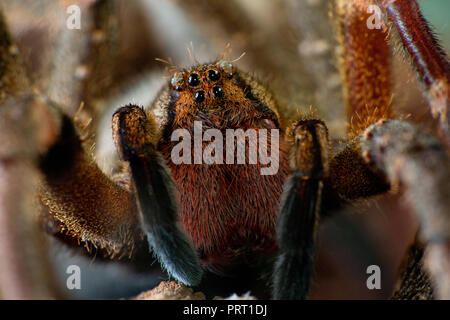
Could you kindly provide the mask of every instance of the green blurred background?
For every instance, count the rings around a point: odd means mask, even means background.
[[[441,40],[443,45],[447,52],[450,51],[450,0],[424,0],[420,2],[424,15],[430,20],[434,27],[436,33]]]

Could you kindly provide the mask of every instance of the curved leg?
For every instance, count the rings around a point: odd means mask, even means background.
[[[341,65],[349,108],[350,136],[358,135],[369,126],[363,135],[349,142],[346,147],[335,155],[330,162],[330,177],[328,181],[341,197],[346,198],[364,197],[387,191],[391,185],[403,184],[412,209],[421,217],[422,225],[421,234],[427,242],[425,265],[431,272],[432,277],[439,288],[437,297],[448,297],[449,292],[448,225],[449,216],[448,158],[445,149],[430,135],[407,123],[398,121],[376,122],[391,118],[388,59],[389,53],[386,36],[387,25],[392,24],[398,30],[404,46],[418,72],[419,79],[423,82],[433,115],[441,119],[441,127],[448,140],[448,124],[450,64],[446,53],[440,48],[427,23],[423,17],[415,0],[360,0],[354,1],[336,0],[340,27],[340,38],[344,52]],[[385,12],[388,19],[379,21],[382,28],[369,28],[369,5],[376,3]],[[376,165],[371,168],[365,164],[370,158]],[[355,113],[361,115],[355,125]]]
[[[308,293],[312,277],[314,262],[316,229],[318,222],[321,198],[321,192],[323,185],[323,179],[328,173],[328,142],[327,129],[322,121],[311,119],[302,119],[296,123],[292,132],[286,135],[292,139],[291,162],[292,173],[286,184],[277,225],[277,240],[279,247],[279,252],[274,271],[274,279],[273,298],[278,299],[305,299]]]
[[[411,58],[419,79],[423,84],[425,88],[425,95],[429,102],[432,115],[440,120],[441,128],[445,135],[446,140],[449,145],[450,141],[450,60],[446,53],[439,44],[428,23],[423,16],[416,0],[376,0],[376,3],[380,5],[385,11],[389,20],[395,27],[399,34],[404,47]]]
[[[133,195],[127,190],[112,182],[97,166],[87,152],[71,120],[54,108],[48,107],[57,126],[58,138],[54,144],[40,157],[40,168],[44,175],[44,180],[40,190],[40,202],[42,206],[42,220],[46,229],[68,244],[75,245],[84,244],[89,253],[97,253],[112,258],[130,257],[135,253],[144,237],[140,229],[136,208]]]
[[[86,149],[87,142],[81,138],[79,133],[69,117],[60,112],[60,106],[56,107],[49,101],[30,96],[26,99],[32,100],[33,111],[40,110],[38,114],[32,114],[40,121],[46,124],[45,130],[30,131],[33,138],[42,139],[38,157],[33,159],[33,168],[37,178],[42,178],[38,198],[40,205],[40,221],[46,229],[67,244],[78,246],[82,243],[90,253],[100,254],[109,258],[132,257],[136,253],[148,248],[144,238],[153,236],[151,243],[170,241],[172,251],[158,256],[168,270],[179,280],[189,284],[195,284],[200,280],[201,269],[194,252],[186,243],[177,242],[180,237],[176,234],[177,228],[161,214],[155,219],[151,220],[149,215],[140,215],[140,207],[145,207],[145,212],[150,205],[140,187],[137,195],[140,205],[145,202],[145,206],[138,206],[134,195],[126,188],[112,182],[98,167]],[[29,87],[19,85],[16,65],[20,65],[18,59],[13,57],[10,40],[3,23],[0,27],[0,50],[5,68],[0,70],[1,81],[6,79],[7,86],[0,88],[1,98],[17,93],[13,90],[22,88],[24,93],[29,92]],[[133,165],[134,169],[143,170],[151,177],[161,178],[159,164],[144,159],[142,164]],[[30,261],[30,266],[35,262],[31,255],[19,261],[13,258],[7,270],[23,270],[23,261]],[[8,233],[13,237],[4,240],[4,245],[14,243],[17,248],[22,241],[17,241],[22,234],[23,239],[32,239],[19,230],[16,236],[13,230]],[[24,276],[22,282],[17,284],[18,290],[25,292],[25,281],[28,277]],[[153,229],[159,232],[144,232],[154,222]],[[100,1],[99,6],[108,5],[109,1]],[[10,191],[2,193],[2,198],[11,195]],[[40,132],[47,132],[49,137],[42,137]],[[8,179],[13,171],[8,165]],[[6,278],[13,274],[1,271]],[[9,217],[10,208],[5,211],[5,217]],[[41,262],[37,261],[36,266],[45,261],[42,254]],[[159,169],[153,172],[150,164]],[[27,197],[26,188],[22,188],[23,194]],[[12,225],[6,220],[4,227]],[[17,128],[32,129],[18,125]],[[29,296],[33,296],[33,292],[30,288]],[[36,271],[46,269],[35,267]],[[46,296],[46,291],[42,289],[42,294]],[[45,279],[38,276],[32,279]],[[10,249],[3,252],[15,252]],[[146,184],[139,181],[140,186]],[[69,88],[79,87],[70,85]],[[144,191],[149,190],[148,185]],[[21,193],[16,196],[20,198]],[[22,225],[27,226],[27,222]]]
[[[114,183],[104,175],[85,151],[83,145],[70,119],[53,109],[54,115],[59,116],[60,128],[59,138],[40,160],[40,167],[46,180],[41,189],[40,200],[43,208],[42,219],[46,228],[66,243],[77,246],[81,241],[89,252],[102,254],[109,258],[131,257],[147,247],[142,244],[146,237],[158,259],[171,275],[178,280],[190,285],[198,284],[202,271],[194,250],[189,242],[176,225],[176,207],[171,188],[171,180],[159,155],[155,152],[151,141],[150,122],[139,107],[125,107],[118,110],[113,117],[113,128],[114,136],[119,152],[123,159],[129,162],[132,176],[132,192]]]
[[[178,219],[178,211],[174,188],[174,183],[164,164],[162,156],[157,152],[154,142],[157,135],[157,128],[156,123],[151,116],[146,114],[144,110],[136,106],[126,106],[117,110],[113,116],[113,130],[114,140],[120,155],[130,166],[133,184],[133,189],[137,199],[142,226],[150,245],[158,259],[171,275],[179,281],[189,285],[196,285],[200,282],[202,275],[200,262],[191,243],[177,225]]]
[[[450,299],[450,160],[446,149],[433,136],[422,129],[407,122],[395,120],[385,120],[373,125],[367,128],[361,140],[361,152],[366,161],[384,172],[392,185],[403,185],[405,192],[405,197],[412,209],[417,215],[421,225],[419,235],[427,243],[425,265],[431,274],[436,290],[436,297],[443,299]]]
[[[378,28],[369,29],[368,24],[371,14],[368,9],[373,0],[358,0],[354,1],[342,0],[335,0],[339,29],[338,40],[342,47],[342,54],[340,58],[340,66],[343,79],[344,94],[347,102],[347,113],[349,128],[349,135],[353,137],[361,134],[366,127],[381,118],[391,118],[393,113],[391,107],[392,97],[390,79],[390,59],[389,46],[386,40],[387,32],[384,28]]]
[[[136,208],[133,196],[129,191],[112,183],[106,175],[101,172],[85,149],[84,144],[70,118],[60,112],[61,107],[54,105],[44,98],[31,94],[31,88],[16,48],[9,35],[2,17],[0,14],[0,103],[4,112],[2,116],[6,122],[2,127],[2,146],[12,149],[21,146],[29,140],[35,143],[31,145],[25,144],[33,156],[26,154],[28,167],[32,168],[37,172],[30,172],[30,177],[35,177],[40,183],[34,184],[34,178],[29,178],[39,193],[35,195],[42,206],[33,205],[40,210],[39,219],[45,229],[67,243],[77,245],[84,244],[89,252],[99,252],[109,257],[131,256],[137,249],[144,238],[136,214]],[[17,104],[16,113],[9,114],[8,107]],[[11,119],[15,126],[5,120],[14,115],[24,119]],[[30,189],[23,187],[23,193]],[[17,131],[20,127],[24,132]]]

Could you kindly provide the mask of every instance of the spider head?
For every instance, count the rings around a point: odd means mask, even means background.
[[[245,125],[253,126],[262,121],[270,122],[272,126],[278,127],[278,118],[277,109],[274,101],[267,89],[246,73],[240,71],[227,61],[220,61],[213,63],[200,65],[174,72],[168,86],[170,99],[168,116],[173,118],[174,123],[179,124],[198,120],[205,121],[214,128],[227,128]]]
[[[179,93],[180,98],[185,102],[189,102],[197,107],[221,104],[226,97],[226,91],[229,91],[233,76],[233,67],[230,63],[224,62],[219,63],[206,64],[175,72],[172,77],[169,85],[171,90]]]

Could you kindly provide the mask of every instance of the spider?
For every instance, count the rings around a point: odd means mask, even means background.
[[[38,190],[39,224],[63,243],[86,248],[88,252],[114,259],[139,257],[145,260],[154,256],[172,278],[189,286],[202,287],[230,274],[240,274],[238,282],[245,288],[262,285],[262,297],[271,296],[276,299],[303,299],[308,297],[313,271],[317,229],[320,221],[354,199],[371,197],[401,186],[421,223],[420,238],[432,259],[421,260],[422,250],[411,256],[410,264],[421,272],[423,262],[433,281],[433,294],[439,298],[450,298],[450,288],[448,240],[450,233],[450,162],[448,158],[450,65],[447,55],[439,46],[415,0],[377,1],[363,0],[355,1],[335,0],[339,29],[339,40],[343,48],[341,66],[348,117],[348,136],[339,144],[331,144],[325,122],[312,114],[292,116],[264,84],[223,57],[219,60],[182,69],[172,67],[170,79],[148,109],[131,103],[116,110],[112,118],[112,134],[121,163],[119,174],[112,178],[105,174],[93,160],[75,121],[54,102],[31,90],[29,82],[20,71],[20,60],[2,20],[0,36],[2,82],[0,117],[3,146],[0,150],[2,173],[12,186],[23,185],[13,181],[20,172],[41,182],[25,188],[0,189],[0,197],[28,201],[28,195]],[[174,131],[181,129],[194,136],[195,121],[221,133],[233,129],[279,131],[279,146],[272,137],[267,143],[268,149],[278,148],[277,171],[271,175],[261,175],[262,162],[240,164],[174,163]],[[408,121],[395,119],[390,88],[389,51],[387,36],[389,28],[396,29],[420,79],[432,113],[440,125],[439,138]],[[15,270],[2,271],[2,287],[16,280],[16,297],[43,296],[55,294],[51,279],[39,279],[39,283],[32,283],[37,269],[27,279],[17,280]],[[429,284],[405,281],[412,277],[411,268],[407,268],[397,295],[416,296],[429,289]],[[383,12],[382,28],[368,29],[369,6],[376,4]],[[14,249],[28,243],[13,237],[14,241],[2,243],[2,254],[18,259]],[[4,226],[14,225],[11,212],[24,209],[8,203],[1,211]],[[103,34],[97,31],[92,44],[98,54],[107,56]],[[103,28],[101,16],[114,1],[98,1],[96,28]],[[36,233],[35,223],[22,214],[18,220],[29,235]],[[235,140],[223,147],[227,150],[235,145]],[[248,153],[253,142],[249,141],[244,150]],[[88,85],[85,92],[94,90]]]

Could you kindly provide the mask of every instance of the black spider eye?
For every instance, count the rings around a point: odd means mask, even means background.
[[[195,87],[195,86],[199,85],[200,81],[198,74],[194,73],[190,75],[188,80],[188,84],[191,86]]]
[[[216,81],[220,79],[220,74],[217,70],[213,70],[213,69],[208,71],[208,76],[211,81]]]
[[[205,95],[204,91],[200,91],[196,92],[194,96],[194,100],[198,103],[200,103],[204,101],[205,99]]]
[[[222,98],[224,96],[224,92],[222,87],[214,87],[213,89],[213,93],[215,97],[220,98]]]
[[[173,88],[177,91],[182,91],[183,89],[183,74],[179,72],[176,72],[173,76],[170,82]]]

